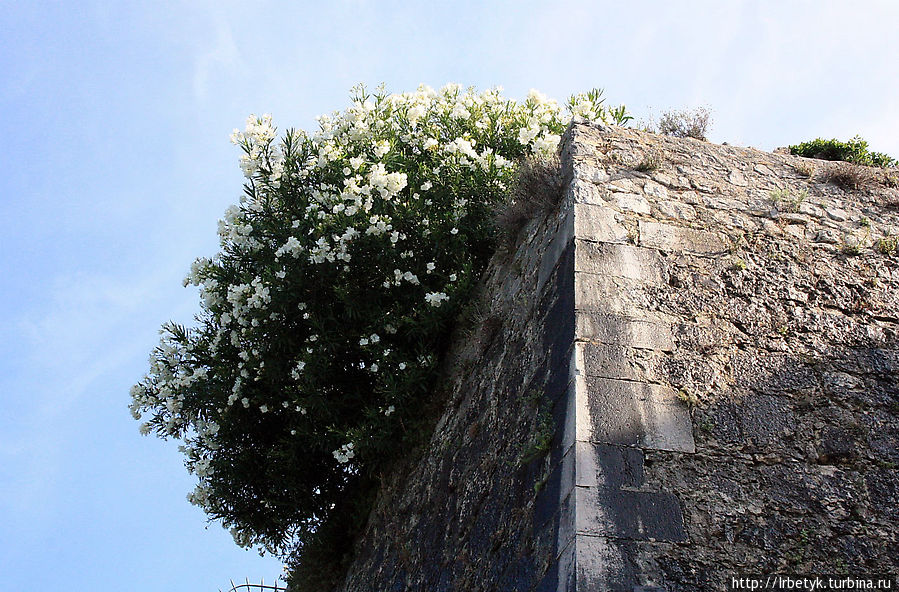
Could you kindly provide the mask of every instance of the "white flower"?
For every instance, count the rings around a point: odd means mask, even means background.
[[[442,302],[449,299],[449,298],[445,293],[441,292],[430,292],[425,295],[426,302],[432,306],[437,307],[441,306]]]
[[[349,444],[342,445],[340,449],[333,451],[333,455],[336,460],[340,463],[346,463],[355,456],[354,445],[351,441]]]
[[[301,374],[305,367],[306,363],[303,361],[299,361],[293,369],[292,368],[291,374],[292,378],[299,380]]]
[[[402,362],[398,365],[398,368],[401,370],[405,370],[407,366],[406,363]]]
[[[540,132],[539,127],[533,126],[531,127],[521,128],[519,131],[518,138],[519,142],[523,145],[528,145]]]
[[[392,405],[390,405],[384,412],[385,416],[388,416],[395,412],[395,407]]]
[[[267,405],[261,405],[260,407],[260,411],[263,413],[267,413],[269,409],[268,409]]]
[[[471,115],[464,105],[457,103],[454,107],[451,116],[455,119],[467,119]]]
[[[424,116],[426,112],[424,106],[420,105],[416,105],[411,107],[407,113],[407,117],[411,123],[415,123]]]

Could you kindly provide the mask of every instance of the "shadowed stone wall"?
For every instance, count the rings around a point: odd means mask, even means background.
[[[456,345],[446,377],[451,400],[425,455],[393,474],[381,494],[343,590],[628,590],[724,590],[727,578],[738,573],[897,573],[899,564],[899,260],[892,237],[899,236],[899,196],[887,172],[872,172],[865,190],[846,192],[824,181],[831,163],[575,122],[563,141],[563,165],[571,182],[558,212],[525,227],[516,253],[494,258],[485,280],[486,306],[480,329]],[[551,446],[539,446],[541,435],[551,435]]]

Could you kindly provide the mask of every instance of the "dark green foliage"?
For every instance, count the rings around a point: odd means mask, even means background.
[[[844,161],[859,165],[882,167],[896,167],[897,160],[883,153],[868,151],[868,143],[858,135],[846,142],[842,142],[836,139],[825,140],[821,138],[795,145],[789,146],[790,154],[811,158],[834,161]]]

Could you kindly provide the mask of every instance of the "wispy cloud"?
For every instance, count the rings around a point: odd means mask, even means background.
[[[241,69],[243,62],[241,54],[234,37],[232,28],[225,15],[219,9],[213,9],[211,16],[214,38],[198,51],[194,59],[193,86],[194,101],[201,103],[207,100],[210,82],[210,78],[221,73],[229,74],[234,70]]]
[[[128,385],[140,376],[129,376],[150,351],[161,311],[189,314],[191,294],[175,292],[177,272],[173,269],[161,268],[142,277],[115,277],[98,273],[75,273],[58,276],[50,284],[50,297],[37,308],[25,312],[9,324],[12,334],[8,337],[20,345],[14,368],[8,360],[2,364],[4,379],[0,382],[6,414],[0,420],[0,476],[4,486],[0,495],[0,506],[10,511],[9,519],[28,522],[29,528],[38,532],[51,521],[63,500],[55,498],[56,482],[73,469],[64,462],[77,442],[72,440],[73,434],[109,429],[95,413],[127,419]],[[76,418],[88,422],[82,429],[72,423]],[[115,400],[114,410],[107,402]]]

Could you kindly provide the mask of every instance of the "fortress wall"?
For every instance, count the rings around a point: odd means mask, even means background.
[[[406,461],[385,481],[341,591],[394,590],[457,591],[493,590],[532,591],[557,555],[556,537],[558,502],[537,504],[538,494],[547,484],[553,401],[562,398],[570,381],[574,320],[571,223],[563,208],[525,226],[512,253],[497,253],[484,276],[481,302],[472,331],[463,331],[450,350],[442,382],[438,387],[449,393],[447,405],[423,456]],[[541,434],[548,439],[541,445]]]
[[[485,278],[486,310],[478,330],[455,345],[445,380],[451,399],[425,454],[392,476],[382,491],[343,590],[616,590],[722,590],[730,576],[742,573],[896,573],[899,562],[899,255],[889,252],[890,238],[899,236],[899,193],[885,172],[877,171],[866,190],[844,191],[823,178],[833,163],[576,122],[563,139],[563,162],[570,184],[558,211],[525,227],[515,254],[495,257]],[[540,434],[553,435],[547,451],[535,446]]]
[[[899,565],[899,530],[896,526],[899,474],[899,257],[883,251],[882,239],[899,235],[895,182],[881,172],[868,191],[844,191],[822,179],[831,163],[599,126],[575,125],[566,145],[573,183],[576,236],[575,290],[578,366],[585,388],[576,405],[578,445],[586,450],[577,463],[577,517],[574,590],[630,590],[640,585],[669,590],[724,590],[728,576],[740,573],[893,573]],[[654,160],[659,167],[641,173],[634,169]]]

